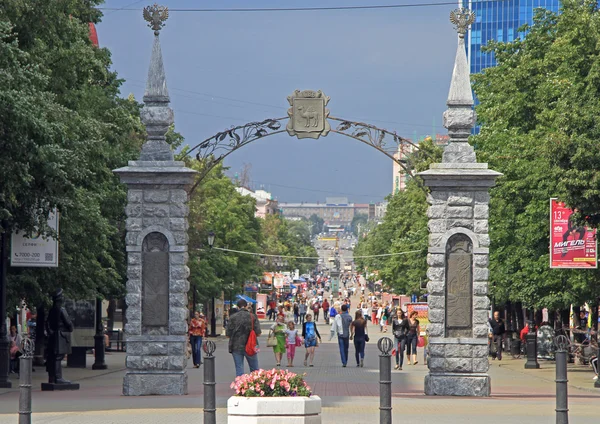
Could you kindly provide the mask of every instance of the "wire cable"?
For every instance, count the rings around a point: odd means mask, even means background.
[[[309,7],[271,8],[207,8],[169,8],[169,12],[200,12],[211,13],[234,12],[238,13],[251,12],[290,12],[313,11],[332,11],[355,10],[395,9],[404,8],[427,7],[432,7],[453,5],[457,5],[456,1],[450,2],[411,3],[400,4],[384,5],[343,6]],[[138,11],[142,9],[132,8],[118,8],[102,7],[98,10]]]
[[[222,248],[216,247],[212,247],[213,250],[217,250],[227,252],[241,254],[263,257],[285,258],[294,259],[307,259],[316,260],[321,259],[321,257],[307,256],[280,255],[259,253],[253,252],[243,251],[232,249]],[[360,256],[353,257],[353,259],[363,259],[368,258],[383,257],[396,256],[414,253],[420,252],[423,250],[414,250],[410,251],[385,254],[374,255]]]

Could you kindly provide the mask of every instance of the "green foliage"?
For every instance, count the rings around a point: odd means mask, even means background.
[[[428,241],[426,189],[419,178],[413,178],[407,183],[406,190],[397,193],[391,197],[382,223],[378,225],[364,238],[360,238],[354,252],[355,257],[414,251],[418,252],[401,255],[382,257],[355,259],[358,268],[362,270],[367,267],[369,271],[378,270],[384,285],[394,290],[395,293],[409,294],[421,292],[420,285],[422,281],[426,281],[427,264],[426,259]],[[419,171],[427,169],[430,163],[441,161],[442,149],[429,141],[425,141],[419,144],[420,150],[411,156],[409,160],[413,168]]]
[[[139,120],[139,104],[119,97],[120,80],[110,69],[111,63],[109,50],[94,47],[89,40],[88,22],[97,22],[101,13],[93,7],[100,1],[62,0],[47,2],[31,2],[16,0],[1,0],[0,5],[0,141],[3,153],[0,158],[0,216],[7,231],[18,229],[31,234],[37,227],[44,233],[48,233],[45,223],[48,213],[56,207],[61,213],[59,267],[55,269],[11,268],[8,287],[9,303],[16,303],[21,297],[34,304],[44,300],[46,293],[59,286],[64,286],[67,296],[75,298],[118,295],[122,293],[125,268],[123,233],[125,191],[111,171],[137,156],[145,132]]]
[[[540,10],[526,36],[511,43],[490,42],[488,49],[494,52],[499,65],[473,77],[475,91],[481,103],[476,109],[483,129],[472,141],[477,147],[478,159],[504,175],[491,191],[490,220],[491,251],[490,268],[494,294],[497,301],[507,300],[520,301],[529,306],[557,308],[592,300],[600,294],[597,284],[598,272],[591,270],[553,270],[549,268],[549,198],[556,197],[581,210],[580,215],[596,226],[599,221],[598,205],[600,201],[598,170],[600,166],[600,152],[597,141],[600,135],[596,121],[600,111],[599,91],[600,47],[600,16],[595,0],[564,0],[560,16]]]
[[[274,255],[290,256],[317,257],[317,252],[311,244],[310,237],[309,221],[304,220],[300,221],[288,221],[277,215],[267,215],[262,224],[262,231],[263,237],[262,250],[265,254]],[[265,257],[264,262],[266,271],[275,271],[278,263],[283,265],[285,270],[290,270],[299,269],[302,274],[315,268],[316,264],[316,260],[306,260],[290,258],[281,258]]]
[[[351,230],[357,237],[361,237],[361,233],[365,232],[367,230],[368,220],[368,214],[356,214],[353,218],[351,224]],[[360,232],[359,230],[360,227]]]
[[[315,214],[314,214],[309,217],[309,222],[313,224],[311,228],[311,235],[316,235],[324,231],[324,219]]]

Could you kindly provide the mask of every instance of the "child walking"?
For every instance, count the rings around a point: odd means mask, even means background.
[[[287,367],[293,367],[293,362],[295,355],[296,345],[296,341],[298,337],[298,332],[295,328],[295,325],[293,321],[289,321],[287,327],[285,331],[287,337],[286,342],[287,358],[288,362]]]

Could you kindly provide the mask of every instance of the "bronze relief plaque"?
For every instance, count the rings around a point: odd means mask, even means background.
[[[164,235],[157,232],[147,234],[142,245],[142,325],[150,327],[164,326],[168,326],[169,308],[169,245],[168,241]]]
[[[446,337],[472,337],[473,266],[472,241],[466,234],[454,234],[448,241],[446,247]]]

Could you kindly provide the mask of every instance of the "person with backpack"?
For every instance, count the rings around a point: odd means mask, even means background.
[[[329,311],[330,305],[326,298],[322,303],[322,307],[324,319],[326,324],[329,325],[329,317],[330,319]]]
[[[314,316],[314,321],[315,323],[318,322],[320,307],[318,300],[317,300],[313,303],[312,308]]]
[[[337,335],[341,360],[343,368],[347,366],[350,332],[350,327],[353,320],[349,314],[347,305],[343,304],[341,307],[341,313],[336,315],[331,327],[331,335],[330,340]]]
[[[232,355],[234,362],[237,377],[244,374],[244,358],[246,358],[251,372],[259,369],[258,358],[258,348],[257,336],[261,336],[261,327],[257,316],[253,313],[247,310],[247,301],[241,298],[237,303],[239,311],[231,316],[226,332],[227,337],[229,337],[229,351]]]

